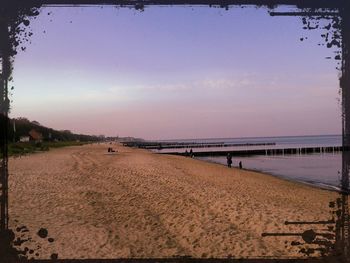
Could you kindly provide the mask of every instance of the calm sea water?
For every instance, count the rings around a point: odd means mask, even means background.
[[[260,155],[237,157],[233,157],[233,166],[238,166],[239,161],[242,161],[243,168],[259,171],[287,179],[312,184],[319,187],[326,188],[337,189],[340,183],[342,163],[341,153],[336,152],[334,153],[287,155],[272,155],[274,156]],[[341,135],[325,135],[323,136],[299,136],[277,137],[243,138],[221,139],[180,140],[172,140],[178,142],[210,142],[241,143],[276,143],[276,145],[262,146],[228,147],[223,148],[200,148],[200,152],[205,151],[224,150],[222,151],[245,149],[249,147],[249,149],[274,148],[289,148],[339,146],[343,145]],[[199,159],[211,162],[214,162],[226,165],[226,156],[218,157],[200,157]],[[183,152],[187,149],[165,149],[157,152]],[[196,153],[196,147],[192,150]]]
[[[239,161],[241,161],[244,168],[252,170],[261,171],[273,175],[296,181],[312,184],[324,188],[338,189],[340,183],[342,162],[341,153],[326,153],[322,154],[283,155],[265,156],[237,157],[233,157],[233,166],[238,166]],[[207,161],[214,162],[226,165],[226,157],[201,157],[200,159]]]

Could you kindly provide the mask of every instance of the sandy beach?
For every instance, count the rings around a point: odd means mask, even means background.
[[[107,258],[130,257],[164,257],[181,256],[204,257],[287,257],[304,256],[298,252],[297,246],[290,246],[291,241],[303,241],[298,237],[262,237],[263,232],[301,232],[308,229],[321,230],[325,226],[295,225],[285,225],[284,221],[314,221],[331,219],[328,203],[338,198],[336,193],[280,179],[255,172],[227,168],[221,165],[179,156],[157,155],[144,150],[127,148],[117,145],[111,146],[119,151],[116,155],[107,154],[108,144],[90,145],[61,148],[17,158],[10,158],[9,198],[10,228],[26,225],[39,254],[38,258],[49,258],[51,253],[57,253],[59,258]],[[47,229],[54,242],[39,238],[36,234],[37,230],[42,227]]]

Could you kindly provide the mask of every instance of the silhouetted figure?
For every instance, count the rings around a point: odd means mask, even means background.
[[[230,153],[228,153],[227,158],[227,164],[229,168],[231,168],[232,162],[232,157]]]
[[[113,150],[113,148],[109,147],[108,150],[108,152],[115,152],[117,151]]]
[[[191,148],[189,153],[191,158],[193,158],[194,155],[193,152],[192,148]]]
[[[239,168],[242,169],[242,162],[240,160],[239,164]]]
[[[189,154],[187,149],[186,148],[185,155],[186,156],[190,155]]]

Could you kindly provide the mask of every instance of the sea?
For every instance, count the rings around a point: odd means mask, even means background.
[[[258,171],[289,180],[296,181],[322,188],[334,190],[339,190],[340,186],[342,163],[342,154],[338,151],[329,152],[304,154],[256,155],[246,156],[233,156],[233,166],[236,168],[241,161],[244,169]],[[342,135],[316,135],[314,136],[293,136],[271,137],[232,138],[189,139],[160,141],[160,142],[203,143],[248,144],[248,146],[239,146],[200,148],[193,148],[194,156],[196,151],[225,151],[251,149],[271,149],[317,147],[336,147],[342,145]],[[226,165],[226,156],[207,156],[205,157],[194,157],[202,160]],[[189,148],[178,148],[169,149],[153,150],[159,153],[168,153],[189,151]],[[255,144],[270,144],[268,145],[253,145]]]

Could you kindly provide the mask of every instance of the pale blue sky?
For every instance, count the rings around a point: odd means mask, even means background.
[[[339,100],[338,74],[335,61],[324,59],[329,56],[335,57],[332,50],[316,45],[321,42],[320,31],[303,31],[301,19],[296,17],[270,17],[265,8],[233,8],[228,10],[204,7],[149,7],[143,12],[125,8],[106,7],[82,8],[45,8],[37,19],[32,21],[31,27],[34,34],[26,52],[20,52],[15,61],[13,102],[11,116],[23,116],[57,129],[70,129],[77,133],[134,136],[152,139],[266,136],[320,134],[339,134],[341,130],[341,114]],[[300,38],[307,35],[309,40],[301,42]]]

